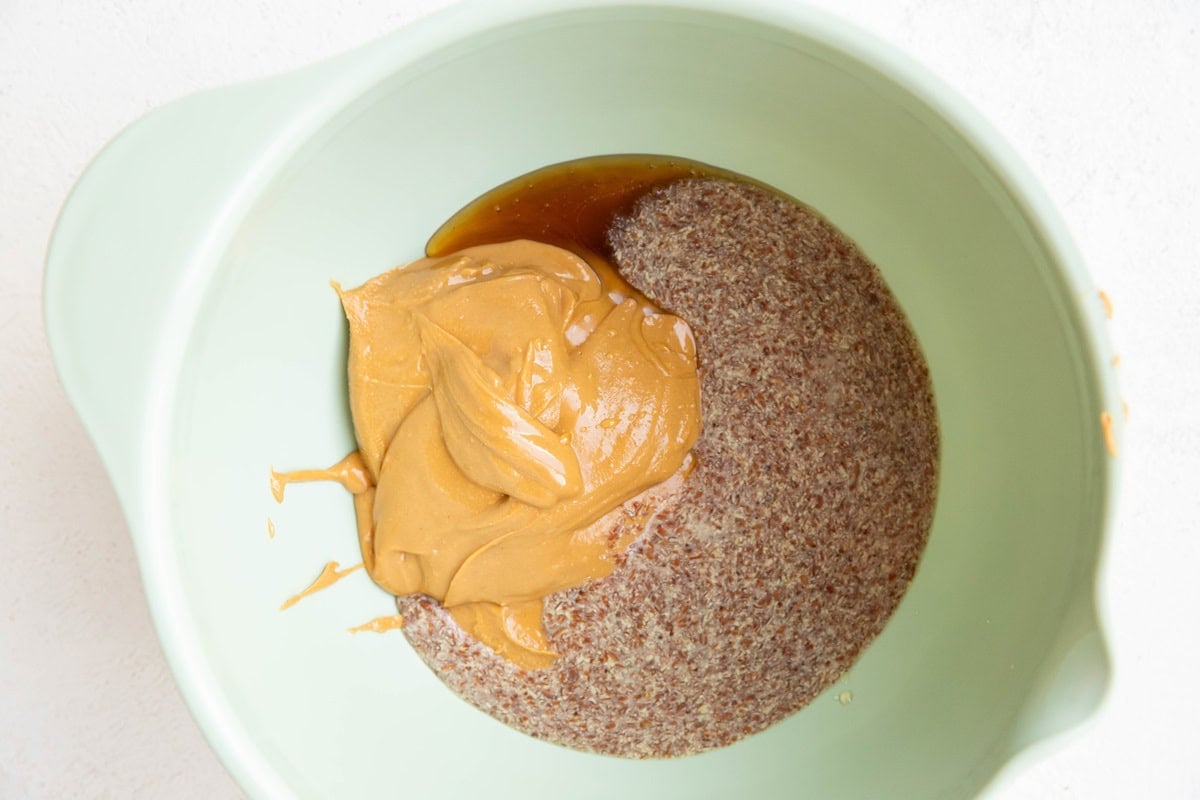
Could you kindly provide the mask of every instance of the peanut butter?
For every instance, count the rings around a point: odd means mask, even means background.
[[[399,614],[377,617],[361,625],[355,626],[347,629],[347,632],[352,633],[369,632],[382,633],[402,628],[405,622],[404,616]]]
[[[543,597],[610,574],[614,557],[632,538],[613,539],[598,521],[627,501],[678,474],[700,431],[700,402],[694,339],[685,321],[662,312],[623,283],[598,257],[589,261],[553,245],[519,240],[473,247],[441,257],[421,259],[340,294],[350,328],[349,395],[361,463],[350,459],[334,470],[354,495],[365,568],[379,585],[396,595],[423,593],[437,599],[463,628],[515,664],[529,669],[547,666],[555,660],[540,622]],[[315,474],[279,475],[279,496],[286,481],[319,477]]]
[[[291,597],[282,604],[279,610],[286,610],[293,606],[301,600],[326,588],[363,567],[361,563],[348,568],[339,570],[339,562],[331,561],[326,563],[318,577],[303,591]]]
[[[273,496],[277,503],[282,503],[287,485],[293,483],[328,481],[338,482],[348,491],[356,495],[366,490],[370,485],[365,467],[359,454],[355,451],[331,467],[324,469],[309,469],[284,472],[278,472],[272,468],[270,474],[270,485]]]

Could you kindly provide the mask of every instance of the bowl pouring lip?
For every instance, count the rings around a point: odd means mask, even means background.
[[[205,229],[197,233],[192,258],[180,266],[181,272],[150,368],[146,410],[132,476],[113,475],[114,482],[136,485],[141,502],[126,503],[127,492],[120,492],[137,553],[150,609],[164,652],[191,711],[214,749],[245,791],[255,797],[290,797],[293,791],[228,705],[204,656],[178,580],[174,579],[175,550],[170,537],[156,533],[170,529],[166,469],[176,386],[187,342],[211,275],[241,221],[267,185],[297,151],[330,120],[377,84],[450,46],[499,27],[594,11],[702,12],[774,27],[786,34],[818,42],[883,75],[933,111],[971,148],[1011,197],[1057,268],[1061,296],[1072,300],[1071,321],[1089,360],[1100,407],[1119,410],[1119,394],[1113,371],[1107,367],[1112,354],[1097,293],[1064,222],[1028,168],[977,111],[937,77],[890,44],[824,12],[784,0],[660,0],[656,2],[589,0],[564,7],[559,0],[466,0],[317,65],[247,84],[268,87],[276,80],[309,80],[316,89],[285,118],[257,156],[252,170],[233,186]],[[1107,614],[1097,579],[1106,559],[1107,541],[1115,510],[1118,464],[1112,458],[1105,460],[1098,563],[1090,578],[1089,608],[1095,632],[1103,639]],[[69,323],[53,312],[51,292],[44,292],[47,333],[62,381],[73,404],[82,411],[88,403],[61,362]],[[1040,741],[1013,754],[986,783],[989,789],[1047,750]],[[64,220],[60,211],[50,250]],[[1125,431],[1119,414],[1113,414],[1120,435]],[[52,281],[49,258],[45,283]],[[103,150],[93,165],[107,156]]]

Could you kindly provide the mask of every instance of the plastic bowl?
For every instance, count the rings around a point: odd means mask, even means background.
[[[514,0],[457,7],[341,57],[282,77],[197,95],[156,111],[121,134],[90,166],[61,213],[46,273],[46,322],[60,373],[107,466],[127,514],[157,630],[186,699],[210,742],[252,796],[648,797],[755,796],[954,798],[975,796],[1020,754],[1087,717],[1104,695],[1109,669],[1093,595],[1115,475],[1099,422],[1105,411],[1123,434],[1099,300],[1058,217],[1017,159],[966,106],[930,75],[887,47],[821,15],[786,2],[557,3]],[[520,735],[456,698],[425,668],[399,634],[350,636],[346,628],[392,610],[391,600],[361,573],[281,614],[280,601],[309,583],[324,561],[358,562],[350,499],[336,485],[298,487],[276,508],[267,489],[267,466],[318,466],[353,449],[344,388],[345,331],[330,279],[349,285],[415,257],[438,224],[478,193],[528,170],[569,158],[619,152],[667,153],[705,161],[764,180],[821,210],[875,259],[912,322],[931,365],[944,443],[935,528],[917,578],[891,623],[841,682],[789,720],[731,747],[683,759],[639,763],[573,752]]]

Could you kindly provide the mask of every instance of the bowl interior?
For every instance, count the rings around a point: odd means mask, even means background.
[[[487,791],[489,796],[773,796],[952,797],[972,795],[1034,733],[1027,705],[1061,643],[1065,618],[1085,617],[1099,538],[1104,454],[1095,430],[1100,403],[1072,297],[1042,237],[991,166],[941,117],[891,79],[844,52],[779,26],[696,11],[621,8],[551,14],[475,34],[393,73],[328,122],[263,192],[217,266],[190,341],[174,400],[168,467],[174,576],[219,692],[256,748],[242,757],[263,760],[301,796],[345,797],[385,791],[417,797]],[[354,448],[345,397],[345,330],[330,279],[349,286],[420,255],[426,238],[445,218],[478,193],[530,169],[570,158],[621,151],[675,154],[730,168],[770,183],[822,211],[876,261],[910,318],[931,365],[943,436],[942,478],[934,532],[917,578],[892,622],[849,674],[802,713],[733,747],[681,760],[638,763],[572,752],[519,735],[449,694],[396,634],[351,636],[345,629],[393,610],[390,598],[360,572],[283,613],[278,606],[314,578],[324,562],[359,563],[350,498],[333,485],[294,486],[280,508],[268,493],[267,470],[330,464]]]

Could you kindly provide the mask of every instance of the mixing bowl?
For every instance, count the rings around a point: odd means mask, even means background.
[[[130,526],[156,628],[185,697],[213,747],[253,797],[839,797],[956,798],[975,796],[1030,751],[1088,716],[1103,697],[1109,669],[1095,604],[1095,580],[1115,477],[1099,421],[1107,412],[1118,444],[1123,430],[1100,302],[1058,217],[1017,159],[975,115],[929,74],[878,42],[810,10],[785,2],[513,2],[462,5],[338,58],[284,76],[189,97],[151,114],[121,134],[89,167],[62,211],[46,266],[46,318],[61,377],[111,473]],[[482,191],[537,166],[602,153],[665,153],[705,161],[765,181],[821,210],[876,261],[910,319],[930,364],[943,436],[940,496],[930,543],[913,586],[889,625],[848,674],[803,712],[734,746],[684,759],[637,762],[583,754],[527,738],[458,700],[422,665],[400,634],[350,636],[346,628],[392,611],[391,599],[360,572],[284,613],[278,607],[330,561],[358,562],[350,497],[334,485],[295,486],[281,508],[269,496],[267,470],[330,464],[354,448],[345,395],[345,328],[330,279],[349,285],[420,255],[426,238],[450,214]]]

